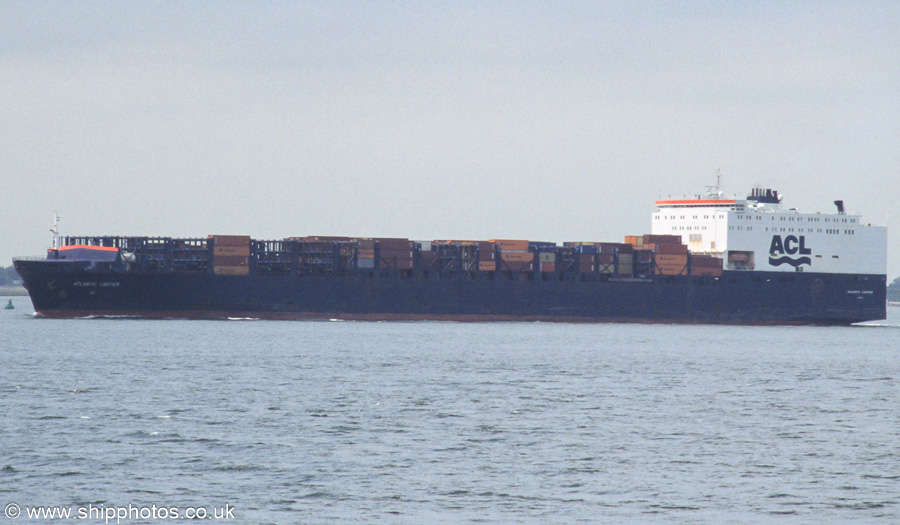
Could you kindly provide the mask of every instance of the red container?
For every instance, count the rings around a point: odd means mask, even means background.
[[[413,242],[403,238],[379,238],[375,239],[378,243],[379,248],[383,251],[388,250],[413,250]]]
[[[717,257],[705,255],[691,255],[690,259],[692,267],[716,267],[721,268],[723,263],[721,259]]]
[[[688,253],[688,249],[687,245],[679,244],[655,244],[651,246],[653,246],[658,254],[685,255]],[[649,246],[645,244],[645,249]]]
[[[652,244],[681,244],[682,240],[680,235],[673,235],[651,234],[644,234],[643,237],[643,245]]]
[[[249,246],[250,240],[250,236],[230,235],[232,236],[216,235],[210,235],[209,238],[213,239],[216,246],[240,246],[245,245]]]

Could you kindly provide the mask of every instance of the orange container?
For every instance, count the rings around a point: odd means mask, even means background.
[[[222,246],[217,245],[213,247],[214,257],[223,256],[239,256],[248,257],[250,254],[250,249],[249,244],[245,245],[237,246],[226,245]]]
[[[532,262],[534,259],[534,254],[530,252],[521,252],[517,251],[515,252],[501,252],[501,260],[509,262]]]
[[[249,263],[249,258],[246,256],[233,256],[223,255],[221,256],[215,256],[213,259],[213,266],[216,267],[220,266],[224,267],[231,266],[247,266]]]
[[[655,259],[656,265],[681,265],[683,266],[687,264],[687,255],[677,255],[661,254],[657,253]]]
[[[505,240],[491,239],[490,242],[500,246],[502,250],[519,251],[527,251],[529,247],[529,241],[525,240]]]
[[[496,261],[479,261],[479,271],[496,271],[497,266]]]

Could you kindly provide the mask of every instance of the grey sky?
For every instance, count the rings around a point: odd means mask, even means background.
[[[837,198],[868,221],[889,226],[889,279],[900,275],[900,188],[900,3],[894,2],[583,2],[266,2],[0,2],[0,152],[2,176],[0,257],[6,267],[14,255],[39,255],[48,247],[53,210],[59,210],[63,234],[194,236],[245,233],[261,239],[310,234],[443,238],[525,238],[535,240],[621,240],[624,235],[648,232],[655,198],[701,193],[721,168],[724,192],[742,196],[756,183],[784,192],[786,204],[804,211],[831,211]]]

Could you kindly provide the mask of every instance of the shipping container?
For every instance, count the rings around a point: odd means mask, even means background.
[[[642,246],[643,242],[643,236],[625,236],[625,243],[630,245],[636,247]]]
[[[539,262],[544,263],[555,263],[557,254],[554,252],[539,252]]]
[[[374,259],[375,255],[375,250],[373,249],[359,249],[357,252],[357,257],[361,259],[363,258],[368,259]]]
[[[249,257],[250,253],[250,246],[249,245],[234,246],[226,245],[222,246],[216,245],[213,249],[213,253],[215,257],[222,256],[240,256]]]
[[[375,260],[372,258],[357,258],[357,267],[363,269],[373,269],[375,266]]]
[[[360,249],[370,250],[374,250],[376,241],[373,239],[357,239],[356,241]]]
[[[542,262],[544,261],[540,262],[540,271],[545,272],[555,272],[556,270],[556,264],[552,262]]]
[[[432,242],[441,244],[445,244],[467,246],[478,245],[482,241],[468,240],[436,240]]]
[[[505,271],[522,272],[528,272],[533,271],[534,268],[532,262],[514,261],[501,261],[500,268]]]
[[[634,268],[633,263],[627,262],[629,263],[624,263],[620,261],[618,265],[618,274],[621,276],[628,276],[634,274]]]
[[[374,240],[376,240],[381,251],[388,250],[413,250],[413,242],[403,238],[379,238]]]
[[[722,267],[692,267],[690,274],[694,276],[722,276],[723,272]]]
[[[380,249],[379,252],[381,258],[389,258],[412,259],[413,257],[413,251],[408,249],[402,250],[390,250]]]
[[[688,254],[688,249],[687,245],[679,244],[651,244],[645,243],[643,247],[647,249],[655,250],[657,254]]]
[[[643,238],[643,245],[652,244],[682,244],[682,239],[680,235],[652,234],[646,234],[642,236]]]
[[[661,254],[657,253],[655,257],[655,262],[658,264],[666,264],[671,265],[675,264],[686,265],[688,260],[688,255],[679,255]]]
[[[528,252],[509,251],[501,252],[501,260],[509,262],[526,262],[531,263],[534,259],[534,253]]]
[[[249,263],[249,257],[245,256],[236,256],[222,255],[220,256],[214,256],[213,261],[213,266],[247,266]]]
[[[496,261],[479,261],[479,271],[496,271],[497,266]]]
[[[307,236],[303,237],[288,237],[284,239],[290,241],[309,242],[347,242],[351,240],[351,237],[333,236]]]
[[[419,245],[420,251],[425,252],[431,251],[432,247],[432,241],[416,241]]]
[[[690,257],[692,267],[717,267],[721,268],[723,265],[722,259],[714,256],[694,254],[693,253]]]
[[[668,265],[665,264],[661,265],[657,265],[656,268],[658,274],[667,275],[683,275],[687,273],[687,267],[683,265]]]
[[[611,254],[602,253],[597,255],[597,262],[601,264],[613,264],[615,256]],[[627,262],[631,262],[631,254],[624,254],[620,256],[620,260],[627,259],[626,263]]]
[[[214,266],[213,271],[215,275],[234,276],[244,276],[249,275],[249,266]]]
[[[595,271],[595,267],[593,262],[592,261],[590,262],[580,262],[579,265],[579,272],[584,273],[592,273]]]
[[[529,247],[529,241],[525,240],[505,240],[491,239],[490,242],[500,246],[502,250],[517,251],[527,251]]]
[[[209,238],[213,239],[215,246],[241,246],[245,245],[249,246],[250,242],[250,237],[241,235],[231,235],[227,236],[223,235],[210,235]]]

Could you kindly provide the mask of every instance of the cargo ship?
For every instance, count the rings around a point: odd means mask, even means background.
[[[846,213],[840,200],[834,213],[804,213],[782,207],[782,198],[774,189],[755,189],[744,199],[726,199],[717,188],[695,198],[657,201],[650,234],[626,236],[622,242],[539,242],[509,239],[416,241],[403,238],[365,238],[309,236],[260,241],[245,235],[211,235],[199,238],[116,236],[55,236],[45,257],[13,259],[39,317],[125,316],[195,319],[249,318],[276,319],[627,322],[842,325],[886,318],[886,228],[862,223],[860,216]]]

